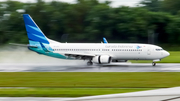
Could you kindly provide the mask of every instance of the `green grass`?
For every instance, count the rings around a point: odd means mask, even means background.
[[[40,96],[51,97],[71,97],[88,96],[93,95],[110,94],[119,93],[130,92],[160,88],[164,88],[171,87],[180,86],[180,73],[176,72],[130,72],[126,73],[116,72],[112,73],[108,72],[99,72],[101,73],[95,72],[1,72],[0,75],[0,87],[11,87],[9,88],[0,88],[0,96],[20,96],[22,97],[27,96],[42,97]],[[13,87],[26,87],[24,88],[11,88]]]
[[[170,56],[167,57],[158,62],[159,63],[180,63],[180,51],[169,51],[170,55]],[[137,60],[132,60],[129,62],[136,63],[150,63],[153,61],[151,60],[141,60],[135,61]]]
[[[0,97],[74,97],[91,96],[96,95],[111,94],[120,93],[133,92],[135,91],[150,90],[154,88],[138,88],[134,89],[130,88],[1,88],[0,91]]]
[[[129,72],[125,73],[117,72],[113,73],[109,72],[99,72],[101,73],[95,72],[1,72],[0,75],[0,87],[46,87],[67,88],[120,88],[125,87],[129,88],[129,87],[133,88],[140,87],[148,88],[163,87],[167,87],[180,86],[180,73],[178,72],[150,72]]]

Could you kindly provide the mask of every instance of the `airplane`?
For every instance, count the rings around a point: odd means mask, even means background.
[[[45,36],[45,35],[37,25],[34,21],[29,14],[23,14],[23,17],[29,41],[29,45],[27,45],[28,49],[32,51],[39,53],[37,54],[42,54],[48,56],[61,59],[67,59],[72,60],[76,59],[81,60],[88,60],[87,65],[93,65],[93,63],[98,64],[109,64],[112,62],[120,62],[130,60],[153,60],[152,65],[155,66],[157,61],[159,61],[164,58],[170,55],[169,52],[158,46],[150,44],[129,43],[108,43],[106,39],[104,38],[103,37],[104,43],[61,43],[50,39]]]

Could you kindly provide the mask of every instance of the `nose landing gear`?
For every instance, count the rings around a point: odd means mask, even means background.
[[[155,59],[154,61],[153,59],[152,66],[156,66],[156,62],[161,61],[161,59]]]
[[[152,62],[152,66],[156,66],[156,63],[154,62]]]

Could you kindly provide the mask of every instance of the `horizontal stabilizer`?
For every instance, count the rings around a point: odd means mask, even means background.
[[[14,43],[10,43],[8,44],[16,46],[27,47],[37,48],[39,47],[31,45],[25,44],[20,44]]]
[[[53,50],[49,45],[49,44],[40,43],[42,47],[45,52],[52,52]]]
[[[27,47],[29,45],[26,44],[20,44],[14,43],[10,43],[8,44],[16,46]]]

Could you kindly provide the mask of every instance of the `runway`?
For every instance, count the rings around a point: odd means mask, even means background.
[[[10,47],[9,47],[5,49],[6,51],[0,51],[0,72],[180,72],[180,64],[172,64],[167,63],[165,64],[161,63],[157,63],[157,64],[154,68],[151,63],[118,63],[103,65],[98,65],[88,66],[86,65],[87,61],[79,60],[68,60],[58,59],[37,54],[37,53],[29,51],[25,48],[10,49],[12,48]],[[8,50],[14,50],[12,51],[7,51]]]
[[[122,63],[118,64],[102,65],[98,65],[88,66],[84,64],[72,64],[74,63],[68,64],[68,62],[65,66],[65,64],[58,64],[34,63],[1,63],[0,66],[0,72],[180,72],[180,64],[172,64],[158,63],[157,66],[154,67],[150,64],[152,63]]]

